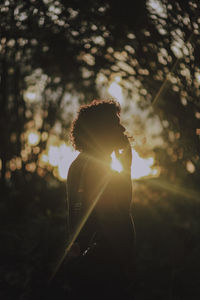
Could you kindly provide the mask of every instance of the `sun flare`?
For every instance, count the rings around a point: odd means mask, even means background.
[[[58,145],[49,145],[48,150],[42,154],[40,159],[43,164],[47,166],[49,165],[53,168],[55,176],[62,181],[67,179],[68,171],[70,166],[74,159],[78,156],[79,152],[74,150],[63,142]],[[136,150],[132,148],[132,159],[131,174],[131,178],[136,180],[145,177],[159,176],[159,169],[154,167],[154,157],[144,158],[140,157]],[[112,160],[110,166],[110,168],[120,173],[123,171],[123,167],[121,163],[117,158],[115,152],[112,152],[111,156]],[[36,142],[36,136],[34,141]]]
[[[153,167],[154,162],[154,158],[153,157],[143,158],[142,159],[136,151],[137,150],[132,149],[132,157],[131,174],[131,178],[133,179],[137,179],[148,176],[156,176],[160,173],[159,172],[158,168]],[[116,157],[115,153],[114,151],[111,155],[112,160],[111,164],[111,168],[116,171],[120,173],[123,169],[123,167],[119,160]]]

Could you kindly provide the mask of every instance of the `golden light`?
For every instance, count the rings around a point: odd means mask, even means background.
[[[73,161],[77,156],[80,153],[77,151],[73,151],[73,149],[65,144],[61,144],[59,148],[60,152],[60,157],[58,167],[59,176],[64,180],[67,178],[68,171],[70,166]]]
[[[30,132],[28,134],[28,141],[29,145],[34,146],[38,144],[40,140],[40,134],[38,132],[34,131]]]
[[[115,78],[115,82],[119,83],[121,81],[121,77],[120,76],[116,76]]]
[[[200,73],[198,72],[195,73],[195,74],[197,82],[200,84]]]
[[[63,142],[56,146],[55,143],[49,145],[48,151],[43,153],[40,157],[40,161],[47,166],[49,165],[53,167],[53,172],[54,176],[55,176],[61,180],[66,180],[68,174],[69,168],[74,159],[78,156],[79,152],[72,149],[72,147],[68,146]],[[137,179],[148,176],[148,177],[157,176],[160,174],[158,168],[153,167],[154,161],[154,157],[145,158],[141,158],[137,152],[132,148],[132,155],[131,178],[133,179]],[[123,167],[121,163],[117,158],[115,152],[112,152],[111,156],[112,160],[110,166],[114,170],[120,173],[123,171]]]
[[[195,169],[195,165],[190,161],[187,161],[186,166],[187,171],[192,174],[193,172],[194,174],[196,167]]]
[[[41,161],[45,163],[48,163],[49,162],[48,155],[44,154],[42,154],[41,157]]]
[[[25,102],[32,103],[36,102],[37,100],[38,102],[39,96],[39,92],[37,87],[35,86],[30,86],[26,89],[28,90],[25,90],[23,95]]]
[[[120,162],[116,157],[116,156],[115,152],[112,152],[111,156],[112,160],[111,164],[111,168],[116,171],[120,173],[123,169],[122,164]]]
[[[26,98],[31,102],[33,102],[36,98],[36,93],[32,92],[27,92],[26,94]]]
[[[120,80],[121,80],[120,76],[117,76],[115,77],[113,82],[111,82],[110,86],[108,88],[108,93],[112,96],[121,104],[123,103],[123,97],[122,88],[119,84]]]
[[[148,176],[153,177],[151,176],[156,176],[160,173],[159,172],[158,168],[154,168],[153,166],[154,162],[154,158],[153,157],[145,158],[141,158],[137,152],[135,151],[137,150],[132,149],[132,159],[131,174],[131,178],[133,179],[137,179]],[[111,156],[112,160],[111,164],[111,168],[116,171],[120,173],[123,169],[123,167],[119,160],[116,157],[115,152],[112,152]]]
[[[11,171],[15,171],[17,168],[18,170],[22,168],[22,161],[20,157],[16,157],[12,158],[9,162],[9,167]]]
[[[67,177],[68,171],[70,166],[73,161],[77,156],[80,153],[77,151],[73,151],[73,149],[65,144],[66,143],[61,143],[59,146],[51,145],[49,147],[48,153],[41,156],[41,161],[47,164],[49,164],[53,167],[56,167],[57,171],[53,173],[55,174],[57,173],[57,177],[61,180],[65,180]]]
[[[164,6],[161,1],[155,0],[148,0],[147,2],[147,6],[151,11],[152,12],[153,12],[163,17],[166,17],[166,10]]]
[[[46,141],[48,138],[48,133],[47,132],[43,132],[41,136],[42,141]]]
[[[97,84],[102,84],[107,82],[107,77],[102,73],[98,73],[97,78],[96,77]]]
[[[51,146],[49,147],[48,156],[49,164],[55,167],[56,166],[58,166],[59,158],[59,148],[56,146]]]
[[[26,164],[25,169],[26,167],[26,170],[33,173],[36,169],[36,164],[37,163],[34,162]]]
[[[132,150],[132,159],[131,174],[131,178],[133,179],[137,179],[148,176],[156,176],[160,173],[159,172],[158,168],[154,168],[153,166],[154,162],[154,158],[153,157],[145,158],[141,158],[137,152],[133,149]]]

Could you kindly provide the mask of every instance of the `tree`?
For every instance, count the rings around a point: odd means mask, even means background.
[[[22,1],[4,0],[0,7],[1,24],[0,57],[0,131],[1,187],[5,189],[2,223],[5,232],[13,226],[13,235],[23,238],[22,229],[28,221],[38,225],[31,225],[27,236],[34,236],[35,227],[39,233],[45,222],[54,226],[59,220],[62,204],[54,203],[55,199],[64,199],[64,185],[53,180],[48,169],[41,165],[40,156],[48,145],[50,138],[65,139],[72,119],[78,106],[82,103],[90,102],[93,98],[101,97],[111,82],[117,83],[124,92],[125,99],[123,109],[134,136],[136,126],[139,134],[147,128],[142,114],[133,121],[134,103],[143,111],[147,111],[146,116],[150,119],[157,115],[163,127],[162,137],[164,141],[162,147],[158,146],[154,150],[164,178],[163,191],[169,178],[173,184],[189,184],[198,191],[199,187],[199,174],[198,176],[200,141],[195,129],[199,128],[200,112],[199,91],[200,80],[199,39],[199,4],[197,0],[188,1],[184,0],[135,0],[133,9],[131,0],[117,1],[85,1],[71,0],[67,1],[35,0]],[[30,237],[27,253],[35,245]],[[144,151],[146,144],[142,144],[137,150]],[[34,134],[32,142],[28,141],[30,132]],[[24,218],[15,218],[19,211]],[[191,193],[184,189],[188,198]],[[35,216],[40,220],[35,222]]]

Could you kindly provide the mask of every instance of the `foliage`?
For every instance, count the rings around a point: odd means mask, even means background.
[[[10,179],[9,162],[13,157],[20,157],[23,146],[23,132],[31,128],[35,128],[41,132],[53,132],[62,137],[66,137],[66,131],[74,114],[74,109],[70,103],[75,102],[74,95],[80,103],[92,100],[115,74],[121,76],[122,80],[121,84],[131,98],[138,92],[140,107],[149,107],[153,104],[165,128],[167,140],[173,143],[170,159],[192,160],[193,164],[199,165],[196,155],[199,150],[199,140],[195,130],[199,125],[199,47],[199,43],[195,43],[199,34],[198,1],[190,1],[135,1],[135,10],[130,10],[130,1],[121,2],[89,1],[83,5],[80,1],[69,1],[67,7],[64,1],[36,1],[5,1],[1,6],[1,127],[5,127],[1,135],[1,149],[2,173],[1,180],[5,181],[6,176]],[[42,142],[38,145],[40,153],[45,148],[46,142]],[[184,120],[193,118],[193,122],[188,123]],[[96,83],[100,75],[102,84]],[[157,94],[163,83],[162,93]],[[31,160],[36,161],[37,154],[33,156]],[[128,100],[127,106],[129,108],[132,100]],[[22,158],[22,169],[26,164]],[[9,125],[5,126],[9,117]]]
[[[156,114],[162,126],[163,145],[152,146],[164,180],[155,180],[149,185],[144,182],[139,184],[135,196],[136,201],[134,213],[138,235],[139,299],[144,299],[154,285],[152,297],[173,298],[191,298],[193,281],[196,290],[196,279],[184,274],[193,274],[199,271],[198,261],[199,243],[197,242],[199,233],[198,197],[199,193],[199,163],[200,140],[195,130],[200,128],[200,112],[199,91],[200,81],[199,4],[197,0],[188,1],[184,0],[135,0],[133,9],[131,0],[117,1],[75,1],[29,0],[25,1],[3,0],[0,6],[1,25],[0,30],[0,143],[1,227],[2,255],[1,282],[4,299],[27,297],[26,292],[31,293],[34,285],[50,274],[63,246],[65,231],[65,185],[52,176],[52,168],[41,163],[41,156],[49,146],[51,139],[58,141],[66,140],[69,127],[79,104],[89,102],[94,98],[107,96],[105,91],[111,82],[118,76],[125,100],[123,110],[132,135],[137,139],[137,131],[141,137],[149,126],[148,136],[153,129],[146,120],[153,120]],[[35,131],[39,137],[37,143],[31,145],[28,141],[28,133]],[[136,149],[145,152],[147,145],[142,142]],[[147,118],[141,113],[133,112],[136,106],[143,112],[147,111]],[[190,288],[186,288],[188,281]]]

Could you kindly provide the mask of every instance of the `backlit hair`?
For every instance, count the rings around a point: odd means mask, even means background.
[[[74,148],[79,151],[86,151],[93,145],[94,147],[94,140],[98,140],[99,134],[103,135],[102,134],[107,131],[109,125],[112,121],[112,117],[120,114],[121,109],[119,103],[113,100],[93,100],[90,104],[82,105],[79,110],[76,118],[72,123],[70,131],[70,139],[72,143]]]

